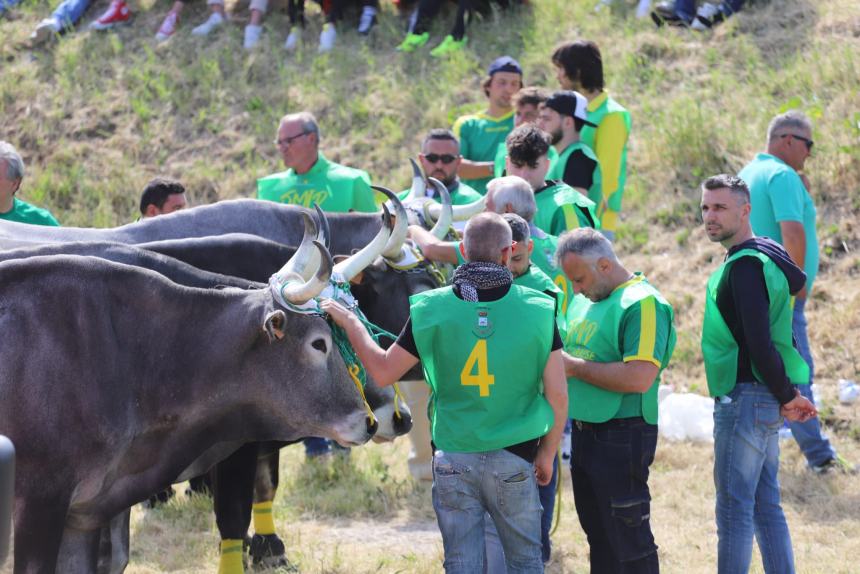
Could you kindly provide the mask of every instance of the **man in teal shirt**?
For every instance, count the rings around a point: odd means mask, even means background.
[[[58,222],[47,210],[36,207],[15,197],[19,189],[24,176],[24,162],[14,146],[8,142],[0,141],[0,219],[36,225],[59,226]]]
[[[810,384],[796,386],[802,395],[813,402],[811,384],[814,380],[814,364],[808,340],[805,305],[817,274],[819,263],[819,252],[816,231],[816,209],[808,188],[808,180],[803,172],[806,160],[810,157],[813,145],[811,121],[799,111],[790,111],[774,117],[768,128],[767,152],[758,154],[738,175],[749,187],[752,209],[750,216],[752,231],[758,236],[768,237],[782,244],[795,264],[805,272],[807,277],[806,287],[797,295],[794,307],[793,328],[799,351],[810,367]],[[852,466],[836,453],[826,436],[822,434],[818,418],[802,422],[789,422],[792,434],[806,457],[810,469],[817,473],[826,473],[832,470],[853,471]]]
[[[298,205],[309,208],[316,202],[324,211],[335,212],[361,211],[366,212],[377,211],[369,176],[365,171],[344,166],[330,161],[319,151],[320,131],[316,119],[307,111],[282,117],[278,131],[276,143],[288,170],[262,178],[257,181],[258,199]]]

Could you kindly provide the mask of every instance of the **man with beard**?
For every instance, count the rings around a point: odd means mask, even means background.
[[[580,138],[580,131],[585,125],[594,126],[587,118],[587,99],[575,91],[565,90],[556,92],[550,96],[540,109],[537,125],[550,135],[553,147],[559,156],[546,176],[550,180],[559,180],[584,194],[597,204],[601,199],[601,171],[596,155]]]
[[[445,185],[449,192],[454,205],[468,204],[481,199],[481,195],[471,187],[461,181],[457,174],[462,159],[459,142],[453,132],[447,129],[441,128],[431,130],[424,139],[419,159],[425,175],[437,179]],[[433,186],[427,186],[426,195],[438,201],[442,200]],[[400,199],[406,198],[410,191],[406,190],[399,194]]]

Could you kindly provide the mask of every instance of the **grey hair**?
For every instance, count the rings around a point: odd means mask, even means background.
[[[315,117],[312,113],[305,111],[286,115],[281,118],[280,123],[281,124],[294,121],[301,121],[302,131],[308,133],[314,133],[317,137],[318,142],[321,136],[321,135],[318,123]]]
[[[6,163],[7,178],[11,180],[18,180],[23,179],[25,172],[25,168],[23,160],[21,156],[13,145],[5,141],[0,140],[0,160]]]
[[[611,243],[602,233],[594,229],[585,227],[572,230],[564,233],[560,236],[556,251],[556,265],[561,268],[561,263],[566,255],[574,254],[586,260],[593,265],[601,258],[605,258],[612,262],[619,262]]]
[[[491,180],[487,185],[487,192],[493,191],[493,200],[497,210],[503,210],[506,204],[510,204],[514,212],[528,222],[533,221],[537,208],[533,191],[530,184],[519,176],[507,176]]]
[[[773,118],[769,124],[767,134],[769,144],[782,135],[786,134],[793,129],[799,129],[811,132],[812,128],[811,122],[807,116],[798,110],[790,110]]]
[[[482,212],[469,219],[464,231],[464,237],[463,241],[467,259],[471,262],[483,262],[500,263],[502,250],[511,246],[512,234],[509,224],[499,214],[488,212]]]

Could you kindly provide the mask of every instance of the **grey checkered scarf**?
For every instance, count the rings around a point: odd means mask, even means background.
[[[453,283],[458,289],[462,298],[467,301],[478,302],[478,290],[491,289],[511,285],[513,280],[513,276],[508,268],[502,265],[486,262],[471,262],[460,266],[455,271],[453,278]]]

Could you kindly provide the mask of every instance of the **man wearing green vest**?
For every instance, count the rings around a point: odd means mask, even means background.
[[[412,296],[410,318],[397,340],[387,351],[380,348],[353,314],[331,300],[323,301],[322,308],[343,328],[363,365],[380,386],[391,385],[420,360],[432,392],[431,429],[434,447],[433,502],[445,549],[445,571],[449,574],[473,574],[481,571],[484,563],[484,516],[489,513],[501,539],[508,571],[542,574],[540,527],[541,509],[536,485],[549,483],[565,420],[567,404],[560,340],[554,318],[555,303],[547,295],[514,284],[506,264],[511,254],[511,227],[498,214],[482,213],[472,218],[466,226],[463,247],[468,262],[456,270],[452,285]]]
[[[604,89],[604,78],[601,52],[594,42],[581,40],[560,45],[552,54],[552,61],[556,68],[557,78],[561,88],[567,90],[575,90],[588,99],[588,120],[598,127],[584,126],[580,134],[583,142],[595,153],[600,165],[602,178],[602,193],[597,212],[601,220],[603,233],[612,240],[616,230],[627,172],[627,145],[631,129],[631,119],[629,111],[615,101]]]
[[[59,226],[57,220],[46,210],[32,205],[17,198],[16,194],[20,187],[24,176],[25,168],[23,160],[13,145],[5,141],[0,140],[0,219],[11,221],[36,225]]]
[[[515,111],[514,118],[514,129],[528,123],[534,124],[538,121],[540,106],[548,99],[549,93],[543,88],[531,86],[520,89],[513,97],[513,103]],[[501,142],[498,147],[494,162],[494,177],[498,178],[507,175],[506,170],[507,147],[505,142]],[[558,152],[550,146],[548,155],[551,171],[558,156]]]
[[[437,179],[446,186],[449,192],[453,205],[460,205],[472,203],[481,199],[482,195],[460,180],[457,173],[462,160],[459,142],[452,131],[442,128],[430,130],[424,140],[419,158],[425,176]],[[428,185],[426,190],[428,197],[441,201],[439,195],[434,186]],[[400,199],[404,199],[409,195],[409,190],[405,190],[399,194]]]
[[[548,152],[550,148],[550,135],[536,126],[528,124],[515,129],[507,138],[506,143],[508,151],[507,164],[507,173],[512,176],[519,176],[531,185],[537,205],[537,210],[534,221],[535,225],[547,233],[557,236],[565,231],[581,227],[600,228],[600,223],[595,211],[595,203],[563,182],[546,180],[549,167]]]
[[[766,572],[793,573],[795,568],[789,530],[781,508],[778,478],[779,458],[778,431],[784,418],[803,422],[816,416],[816,409],[792,384],[808,384],[809,368],[794,345],[792,334],[792,297],[804,287],[806,277],[780,245],[770,239],[755,237],[750,224],[750,196],[748,186],[737,176],[719,175],[707,179],[702,186],[701,210],[707,234],[711,241],[720,242],[727,250],[725,262],[711,275],[707,285],[702,347],[709,393],[716,399],[714,413],[714,470],[719,573],[748,572],[751,560],[753,535],[757,539]]]
[[[594,127],[587,119],[587,99],[576,91],[566,90],[554,93],[541,108],[537,125],[551,136],[552,149],[556,150],[560,156],[547,174],[548,179],[561,181],[585,195],[597,205],[602,200],[601,175],[600,166],[594,153],[580,138],[580,132],[585,125]]]
[[[662,370],[668,365],[676,341],[671,304],[640,274],[629,272],[616,257],[609,240],[595,229],[581,228],[566,233],[559,238],[557,257],[575,292],[586,297],[573,302],[568,308],[564,359],[570,394],[570,416],[573,420],[571,439],[571,475],[577,514],[589,541],[591,573],[653,573],[659,570],[657,550],[650,526],[650,494],[647,481],[657,442],[657,393]]]
[[[522,86],[522,70],[518,62],[509,56],[502,56],[493,61],[489,67],[482,87],[488,100],[488,108],[483,112],[458,117],[453,126],[453,131],[459,140],[463,160],[460,165],[459,174],[467,184],[483,195],[486,191],[485,186],[493,176],[494,160],[499,145],[513,128],[514,112],[512,105],[512,97]]]
[[[331,162],[319,151],[320,131],[316,119],[308,111],[284,116],[280,123],[276,144],[288,170],[262,178],[257,181],[257,194],[259,199],[298,205],[309,208],[316,203],[325,211],[334,212],[363,211],[373,212],[378,210],[370,184],[370,178],[366,172]]]

